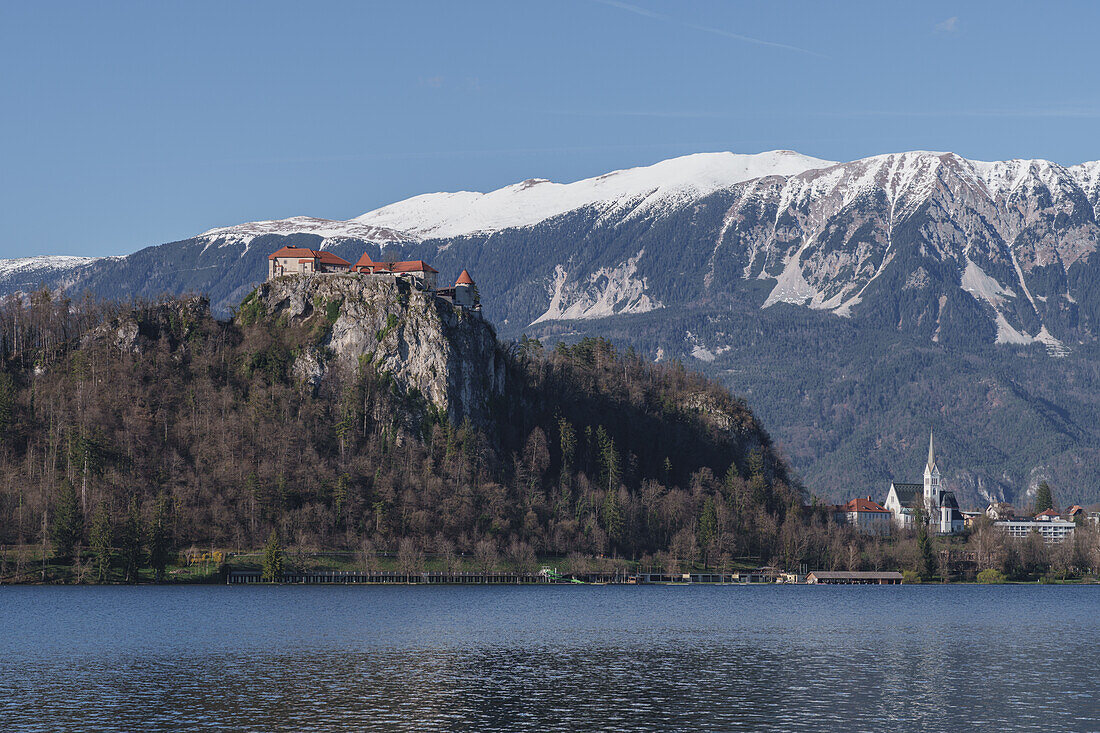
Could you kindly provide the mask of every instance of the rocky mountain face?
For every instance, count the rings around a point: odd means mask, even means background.
[[[1061,482],[1066,499],[1100,500],[1100,482],[1087,468],[1089,457],[1100,452],[1090,370],[1100,331],[1100,161],[1067,167],[1036,159],[985,163],[946,153],[910,152],[837,163],[779,151],[752,156],[705,153],[564,185],[535,179],[486,194],[467,192],[422,195],[343,222],[303,218],[238,225],[109,260],[33,266],[39,281],[116,297],[187,292],[208,293],[216,312],[226,313],[264,276],[266,254],[285,243],[324,248],[353,261],[361,254],[428,260],[448,279],[467,267],[477,280],[487,315],[505,336],[532,335],[568,340],[606,332],[655,359],[681,358],[750,397],[811,488],[824,495],[877,494],[879,484],[920,465],[909,449],[932,423],[943,437],[949,474],[965,499],[1019,498],[1044,478]],[[25,289],[29,263],[0,268],[0,289]]]
[[[243,303],[237,319],[248,322],[267,318],[291,328],[305,324],[312,327],[310,345],[297,355],[290,369],[298,380],[317,388],[328,370],[338,368],[350,374],[365,368],[388,376],[400,394],[422,399],[457,424],[467,419],[477,425],[487,425],[492,403],[505,393],[506,368],[492,326],[483,319],[405,284],[351,275],[285,276],[260,285]]]

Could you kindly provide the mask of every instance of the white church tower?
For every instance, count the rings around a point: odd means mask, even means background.
[[[924,485],[923,490],[925,505],[928,509],[930,516],[938,517],[943,489],[940,472],[936,462],[934,451],[934,439],[932,431],[930,431],[929,449],[927,462],[924,473]]]

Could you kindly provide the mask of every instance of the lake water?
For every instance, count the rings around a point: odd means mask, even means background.
[[[1100,731],[1100,668],[1095,647],[1100,629],[1100,587],[1003,586],[891,587],[416,587],[0,587],[0,731],[355,730],[684,730],[897,731],[901,730]]]

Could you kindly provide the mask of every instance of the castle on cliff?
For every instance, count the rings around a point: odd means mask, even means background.
[[[376,262],[365,252],[354,265],[330,252],[292,246],[285,246],[268,256],[268,280],[290,275],[354,274],[405,282],[418,289],[434,293],[438,297],[457,306],[476,312],[481,311],[480,298],[475,283],[467,270],[463,269],[453,286],[446,288],[437,288],[438,271],[422,260],[385,262]]]

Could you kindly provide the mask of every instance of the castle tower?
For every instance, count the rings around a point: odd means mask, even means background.
[[[473,308],[479,305],[479,298],[475,284],[467,270],[463,269],[455,284],[455,303],[466,308]]]

